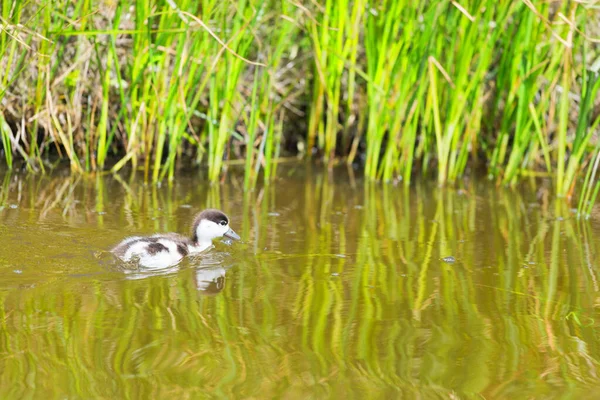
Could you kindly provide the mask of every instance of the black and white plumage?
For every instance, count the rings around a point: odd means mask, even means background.
[[[241,239],[229,226],[229,219],[222,211],[214,209],[207,209],[197,215],[192,226],[192,234],[191,238],[175,233],[157,234],[150,236],[137,236],[126,238],[110,251],[122,260],[128,262],[137,261],[140,266],[146,268],[163,268],[177,264],[185,256],[202,252],[206,250],[212,246],[212,240],[223,236],[236,240]]]

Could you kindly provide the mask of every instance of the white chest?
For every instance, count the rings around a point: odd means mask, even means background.
[[[190,254],[195,254],[203,252],[212,247],[212,242],[199,242],[195,245],[188,245],[188,249]]]

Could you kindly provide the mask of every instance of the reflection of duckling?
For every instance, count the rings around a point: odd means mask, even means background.
[[[195,271],[195,279],[196,289],[203,294],[208,295],[213,295],[217,294],[222,291],[225,285],[225,278],[226,268],[212,268],[208,269],[204,268],[200,268]]]
[[[138,261],[139,265],[146,268],[164,268],[176,264],[184,257],[189,254],[197,254],[212,246],[212,240],[224,236],[236,240],[241,239],[229,226],[229,218],[222,212],[215,209],[206,209],[195,217],[192,229],[192,237],[190,238],[174,233],[158,234],[146,237],[130,237],[125,239],[110,251],[124,261]]]

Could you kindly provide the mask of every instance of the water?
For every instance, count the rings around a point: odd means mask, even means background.
[[[144,185],[141,179],[85,178],[59,174],[45,177],[2,175],[0,198],[0,398],[422,398],[464,399],[591,398],[598,396],[598,371],[600,356],[598,251],[600,227],[595,221],[578,222],[565,202],[553,200],[551,188],[543,181],[525,184],[517,190],[498,188],[482,179],[469,182],[459,189],[440,189],[429,183],[414,184],[410,189],[361,182],[343,170],[330,175],[301,167],[281,169],[279,181],[253,192],[242,191],[242,179],[233,175],[224,185],[209,187],[197,175],[180,177],[172,187]],[[113,265],[111,257],[103,252],[128,235],[171,231],[187,233],[193,214],[206,207],[220,207],[230,215],[232,228],[241,235],[245,243],[217,244],[213,253],[159,274],[125,274]]]

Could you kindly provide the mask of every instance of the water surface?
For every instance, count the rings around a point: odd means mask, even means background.
[[[595,221],[577,222],[565,201],[554,201],[551,188],[543,181],[530,182],[514,190],[499,188],[484,180],[470,181],[455,189],[441,189],[430,183],[414,184],[408,189],[359,181],[344,169],[328,175],[305,167],[281,169],[278,181],[249,193],[242,189],[242,180],[232,175],[224,184],[210,187],[198,173],[179,177],[173,185],[147,186],[140,177],[76,177],[62,172],[46,176],[0,174],[0,398],[427,398],[590,398],[598,396],[599,320],[598,251],[600,228]],[[124,274],[104,251],[128,235],[173,231],[187,233],[194,213],[206,207],[219,207],[230,215],[231,225],[245,242],[231,245],[218,243],[211,253],[159,274]]]

